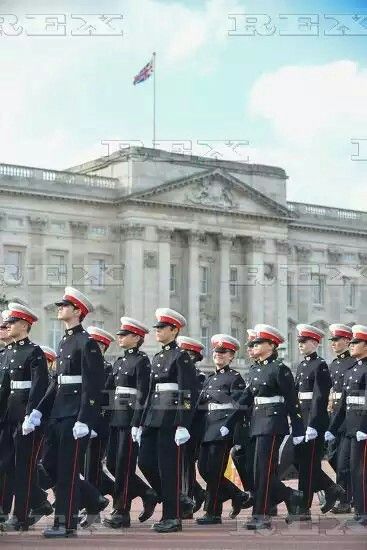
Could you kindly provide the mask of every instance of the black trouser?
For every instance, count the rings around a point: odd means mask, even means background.
[[[1,437],[2,453],[1,466],[1,477],[0,486],[3,492],[3,510],[6,514],[10,512],[11,505],[14,495],[14,504],[13,515],[17,518],[19,522],[26,523],[31,508],[37,507],[47,499],[47,494],[37,485],[37,477],[36,462],[42,435],[41,431],[37,428],[31,433],[26,436],[22,435],[22,426],[20,422],[19,424],[8,424],[4,425]]]
[[[254,491],[254,469],[255,447],[255,438],[246,437],[242,442],[232,448],[231,455],[233,462],[240,477],[244,490],[249,490],[252,494]]]
[[[108,434],[98,434],[97,437],[91,438],[88,445],[85,457],[84,479],[93,485],[104,495],[110,494],[113,497],[113,491],[114,483],[103,470],[103,466],[102,461],[105,455],[108,439]]]
[[[295,460],[299,475],[298,489],[303,492],[304,498],[304,505],[307,509],[311,508],[314,493],[331,488],[334,484],[331,478],[322,470],[321,463],[324,452],[324,434],[322,433],[317,436],[317,438],[310,441],[301,443],[295,447]]]
[[[113,507],[121,513],[129,513],[131,508],[131,501],[138,496],[143,499],[149,487],[136,473],[136,467],[138,451],[138,444],[133,442],[131,435],[131,427],[122,428],[118,427],[110,427],[109,441],[107,453],[107,464],[111,466],[115,476],[115,481],[113,493]]]
[[[360,515],[367,516],[367,440],[360,441],[358,442],[354,436],[351,440],[351,474],[352,482],[353,502],[356,515]]]
[[[151,486],[157,493],[162,501],[162,519],[179,519],[181,515],[180,495],[182,483],[182,460],[183,446],[177,446],[174,439],[176,430],[176,427],[168,427],[154,428],[148,427],[143,430],[138,462],[141,470]]]
[[[193,433],[189,441],[185,444],[184,463],[184,476],[185,480],[184,483],[183,492],[187,494],[192,500],[193,497],[196,501],[203,489],[197,481],[196,478],[196,463],[199,457],[200,447],[200,436]]]
[[[344,433],[339,433],[336,438],[336,439],[329,443],[328,450],[328,461],[336,473],[336,481],[346,492],[344,496],[340,498],[340,502],[344,504],[351,502],[351,477],[350,464],[351,442],[351,438],[346,436]]]
[[[239,488],[226,478],[224,475],[227,465],[230,451],[232,444],[232,440],[223,440],[225,441],[206,442],[201,445],[198,465],[200,473],[207,485],[206,488],[207,493],[205,509],[209,515],[218,516],[222,515],[222,503],[229,499],[233,498],[241,492]]]
[[[279,448],[284,438],[284,435],[256,435],[255,440],[254,482],[255,494],[255,499],[253,509],[253,516],[269,516],[272,503],[276,504],[288,500],[292,490],[284,484],[278,477],[278,464]]]
[[[59,419],[51,421],[49,425],[46,438],[42,463],[50,479],[52,486],[55,486],[56,499],[55,506],[55,525],[62,524],[68,529],[76,529],[78,518],[78,511],[80,507],[80,492],[81,486],[80,473],[80,469],[84,459],[89,440],[88,436],[75,440],[72,431],[76,418],[70,416],[69,418]]]

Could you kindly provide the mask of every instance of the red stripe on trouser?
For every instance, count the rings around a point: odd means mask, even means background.
[[[364,510],[364,514],[366,514],[367,508],[367,503],[366,496],[367,498],[366,491],[366,478],[365,480],[366,473],[366,469],[367,449],[367,440],[365,440],[364,445],[364,451],[363,470],[362,478],[363,488],[363,492]]]
[[[132,453],[132,438],[130,434],[129,437],[129,443],[128,460],[126,472],[125,484],[123,502],[123,510],[126,511],[127,498],[128,494],[128,490],[130,474],[131,455]]]
[[[219,473],[217,486],[215,494],[214,503],[214,510],[218,509],[217,508],[218,495],[219,489],[222,480],[223,474],[224,476],[225,466],[224,461],[226,453],[227,447],[227,445],[225,445],[225,447],[223,449],[222,464]]]
[[[38,460],[38,456],[44,441],[45,437],[44,434],[41,438],[37,451],[35,457],[34,462],[36,463]]]
[[[70,495],[69,500],[69,506],[67,527],[69,527],[71,523],[72,506],[73,502],[73,495],[74,491],[75,479],[77,471],[77,467],[79,448],[79,439],[77,439],[75,444],[75,448],[73,464],[73,471],[72,478]]]
[[[35,437],[35,433],[33,430],[32,437],[32,447],[29,465],[28,474],[28,480],[27,495],[26,499],[25,508],[24,518],[26,519],[28,515],[29,503],[30,497],[31,485],[33,470],[34,455]]]
[[[180,516],[180,493],[181,471],[181,450],[179,445],[177,448],[177,460],[176,481],[176,516],[179,520]]]
[[[311,507],[313,496],[313,478],[312,480],[313,474],[313,468],[315,449],[315,440],[313,440],[312,443],[312,447],[311,462],[310,467],[309,482],[308,495],[308,499],[307,504],[308,502],[308,507]]]
[[[272,445],[270,454],[269,461],[267,476],[266,490],[265,495],[264,506],[264,510],[263,514],[265,515],[267,507],[269,494],[269,488],[271,471],[273,456],[275,439],[275,435],[274,434],[272,441]]]

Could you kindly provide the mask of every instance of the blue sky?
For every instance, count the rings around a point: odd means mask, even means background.
[[[150,58],[153,51],[157,52],[156,86],[157,90],[157,140],[162,148],[179,150],[180,142],[197,154],[210,155],[208,147],[197,141],[219,140],[212,144],[219,157],[282,166],[289,175],[288,198],[294,200],[367,210],[367,146],[360,150],[360,160],[351,160],[358,148],[350,141],[367,137],[367,76],[365,56],[367,37],[367,26],[360,25],[360,36],[341,35],[329,36],[332,26],[331,14],[344,14],[340,21],[348,22],[352,13],[367,14],[367,8],[362,1],[297,1],[185,0],[53,1],[51,10],[50,3],[37,0],[10,2],[3,0],[1,12],[16,15],[23,31],[17,36],[1,35],[2,56],[0,62],[2,80],[0,126],[1,162],[61,169],[106,154],[108,149],[101,141],[120,140],[126,143],[152,145],[152,79],[133,87],[132,78]],[[123,36],[71,36],[77,22],[72,14],[123,14]],[[234,24],[229,14],[266,14],[275,29],[271,35],[244,36],[228,35]],[[318,36],[280,36],[287,28],[281,14],[305,14],[318,18]],[[36,24],[26,15],[51,13],[58,15],[61,24],[65,19],[65,36],[46,36],[40,21],[39,28],[44,36],[33,36]],[[234,151],[225,144],[229,141],[248,141],[249,145]],[[239,29],[244,15],[236,18]]]

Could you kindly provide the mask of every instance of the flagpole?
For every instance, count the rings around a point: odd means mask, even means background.
[[[155,77],[156,71],[156,52],[153,52],[153,148],[155,148],[156,136],[156,75]]]

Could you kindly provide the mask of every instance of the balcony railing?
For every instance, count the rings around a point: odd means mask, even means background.
[[[336,222],[340,225],[352,226],[359,226],[363,229],[365,229],[367,221],[367,212],[337,208],[311,204],[294,202],[288,202],[287,205],[290,211],[303,220],[309,219],[311,223],[315,223],[315,219],[319,223],[325,223]]]
[[[91,187],[114,189],[118,188],[118,179],[99,176],[80,174],[64,171],[60,171],[7,164],[0,163],[0,179],[3,177],[13,177],[19,179],[35,179],[39,181],[43,181],[54,184],[61,183],[71,185],[79,185]]]

